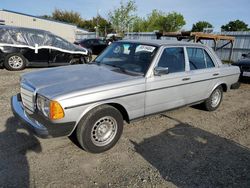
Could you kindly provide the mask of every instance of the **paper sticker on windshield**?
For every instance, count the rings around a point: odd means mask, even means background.
[[[139,45],[138,48],[137,52],[138,51],[142,51],[153,52],[155,48],[156,47],[145,45]]]

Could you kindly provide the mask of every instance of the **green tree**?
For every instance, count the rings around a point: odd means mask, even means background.
[[[84,20],[80,15],[78,12],[70,11],[55,9],[52,14],[53,15],[45,15],[41,17],[45,18],[52,19],[69,23],[74,24],[81,28],[83,28],[87,30],[92,32],[96,31],[96,27],[97,28],[101,36],[105,36],[105,34],[112,31],[111,24],[111,23],[104,18],[99,15],[89,20]]]
[[[135,14],[135,10],[136,12],[137,8],[135,4],[135,1],[131,0],[128,1],[128,2],[124,4],[122,0],[120,3],[120,7],[119,7],[108,13],[109,19],[110,23],[111,21],[112,26],[117,33],[124,34],[125,31],[128,31],[129,26],[134,22],[132,21],[136,18]]]
[[[108,21],[104,18],[99,15],[96,17],[92,18],[92,23],[94,24],[94,28],[97,27],[99,32],[101,36],[105,36],[108,33],[112,32],[113,30],[110,22]]]
[[[164,18],[164,20],[163,31],[172,32],[174,32],[180,30],[186,23],[184,18],[183,15],[176,12],[174,12],[167,14]]]
[[[150,31],[159,30],[163,31],[164,22],[165,14],[162,12],[155,9],[148,15],[148,16],[146,20],[147,20],[147,31]]]
[[[147,22],[144,18],[136,17],[133,22],[133,28],[132,28],[134,32],[142,32],[147,30]]]
[[[158,30],[168,32],[174,32],[180,30],[185,24],[186,23],[184,19],[183,15],[180,14],[176,12],[167,13],[167,14],[161,11],[154,9],[148,16],[146,20],[147,24],[146,22],[147,27],[146,31],[151,31]]]
[[[44,15],[39,17],[47,19],[51,19],[53,18],[49,15]]]
[[[203,29],[206,28],[213,28],[212,24],[208,23],[210,22],[204,21],[198,21],[197,23],[193,24],[192,29],[191,31],[194,32],[203,32]]]
[[[250,29],[248,28],[248,24],[247,24],[244,22],[240,20],[234,20],[236,21],[231,21],[227,24],[221,26],[221,29],[225,31],[249,31]]]
[[[52,19],[55,19],[56,20],[65,22],[74,24],[79,25],[81,25],[83,21],[83,20],[78,12],[70,11],[55,9],[52,14]]]
[[[93,22],[93,20],[85,20],[79,24],[78,27],[83,28],[91,32],[94,32],[95,30],[95,26]]]

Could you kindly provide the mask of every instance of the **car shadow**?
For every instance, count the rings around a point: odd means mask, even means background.
[[[42,151],[42,149],[39,140],[34,136],[28,132],[21,130],[23,127],[16,118],[12,117],[6,121],[5,126],[5,130],[2,132],[0,132],[0,187],[30,187],[30,178],[29,174],[30,174],[29,164],[26,156],[27,152],[32,151],[38,153]]]
[[[250,84],[250,78],[242,78],[241,77],[240,82],[246,84]]]
[[[250,150],[230,140],[215,135],[203,130],[177,120],[165,115],[164,116],[178,122],[174,127],[166,130],[158,135],[145,139],[140,143],[136,143],[131,141],[134,145],[135,150],[154,167],[156,168],[164,179],[171,182],[179,187],[250,187]]]

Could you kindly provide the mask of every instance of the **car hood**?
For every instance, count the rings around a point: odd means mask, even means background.
[[[133,76],[116,71],[114,71],[118,69],[111,67],[102,65],[102,66],[94,64],[86,64],[82,65],[75,65],[56,68],[51,68],[44,70],[36,71],[22,75],[22,83],[25,83],[36,90],[37,93],[51,99],[62,95],[81,91],[86,89],[86,92],[92,88],[98,87],[102,88],[107,85],[110,85],[122,82],[126,82],[135,80],[138,76]]]
[[[250,58],[247,58],[239,60],[236,64],[235,62],[235,65],[241,65],[239,66],[246,65],[250,66]]]

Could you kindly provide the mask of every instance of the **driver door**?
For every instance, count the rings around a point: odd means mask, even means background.
[[[155,74],[149,78],[147,78],[146,85],[145,113],[145,115],[151,114],[163,111],[177,107],[185,105],[185,93],[186,91],[184,86],[186,81],[189,80],[188,75],[185,70],[186,70],[186,66],[184,52],[184,47],[166,47],[163,51],[159,60],[156,67],[164,68],[168,68],[168,73],[166,74],[157,75]]]

